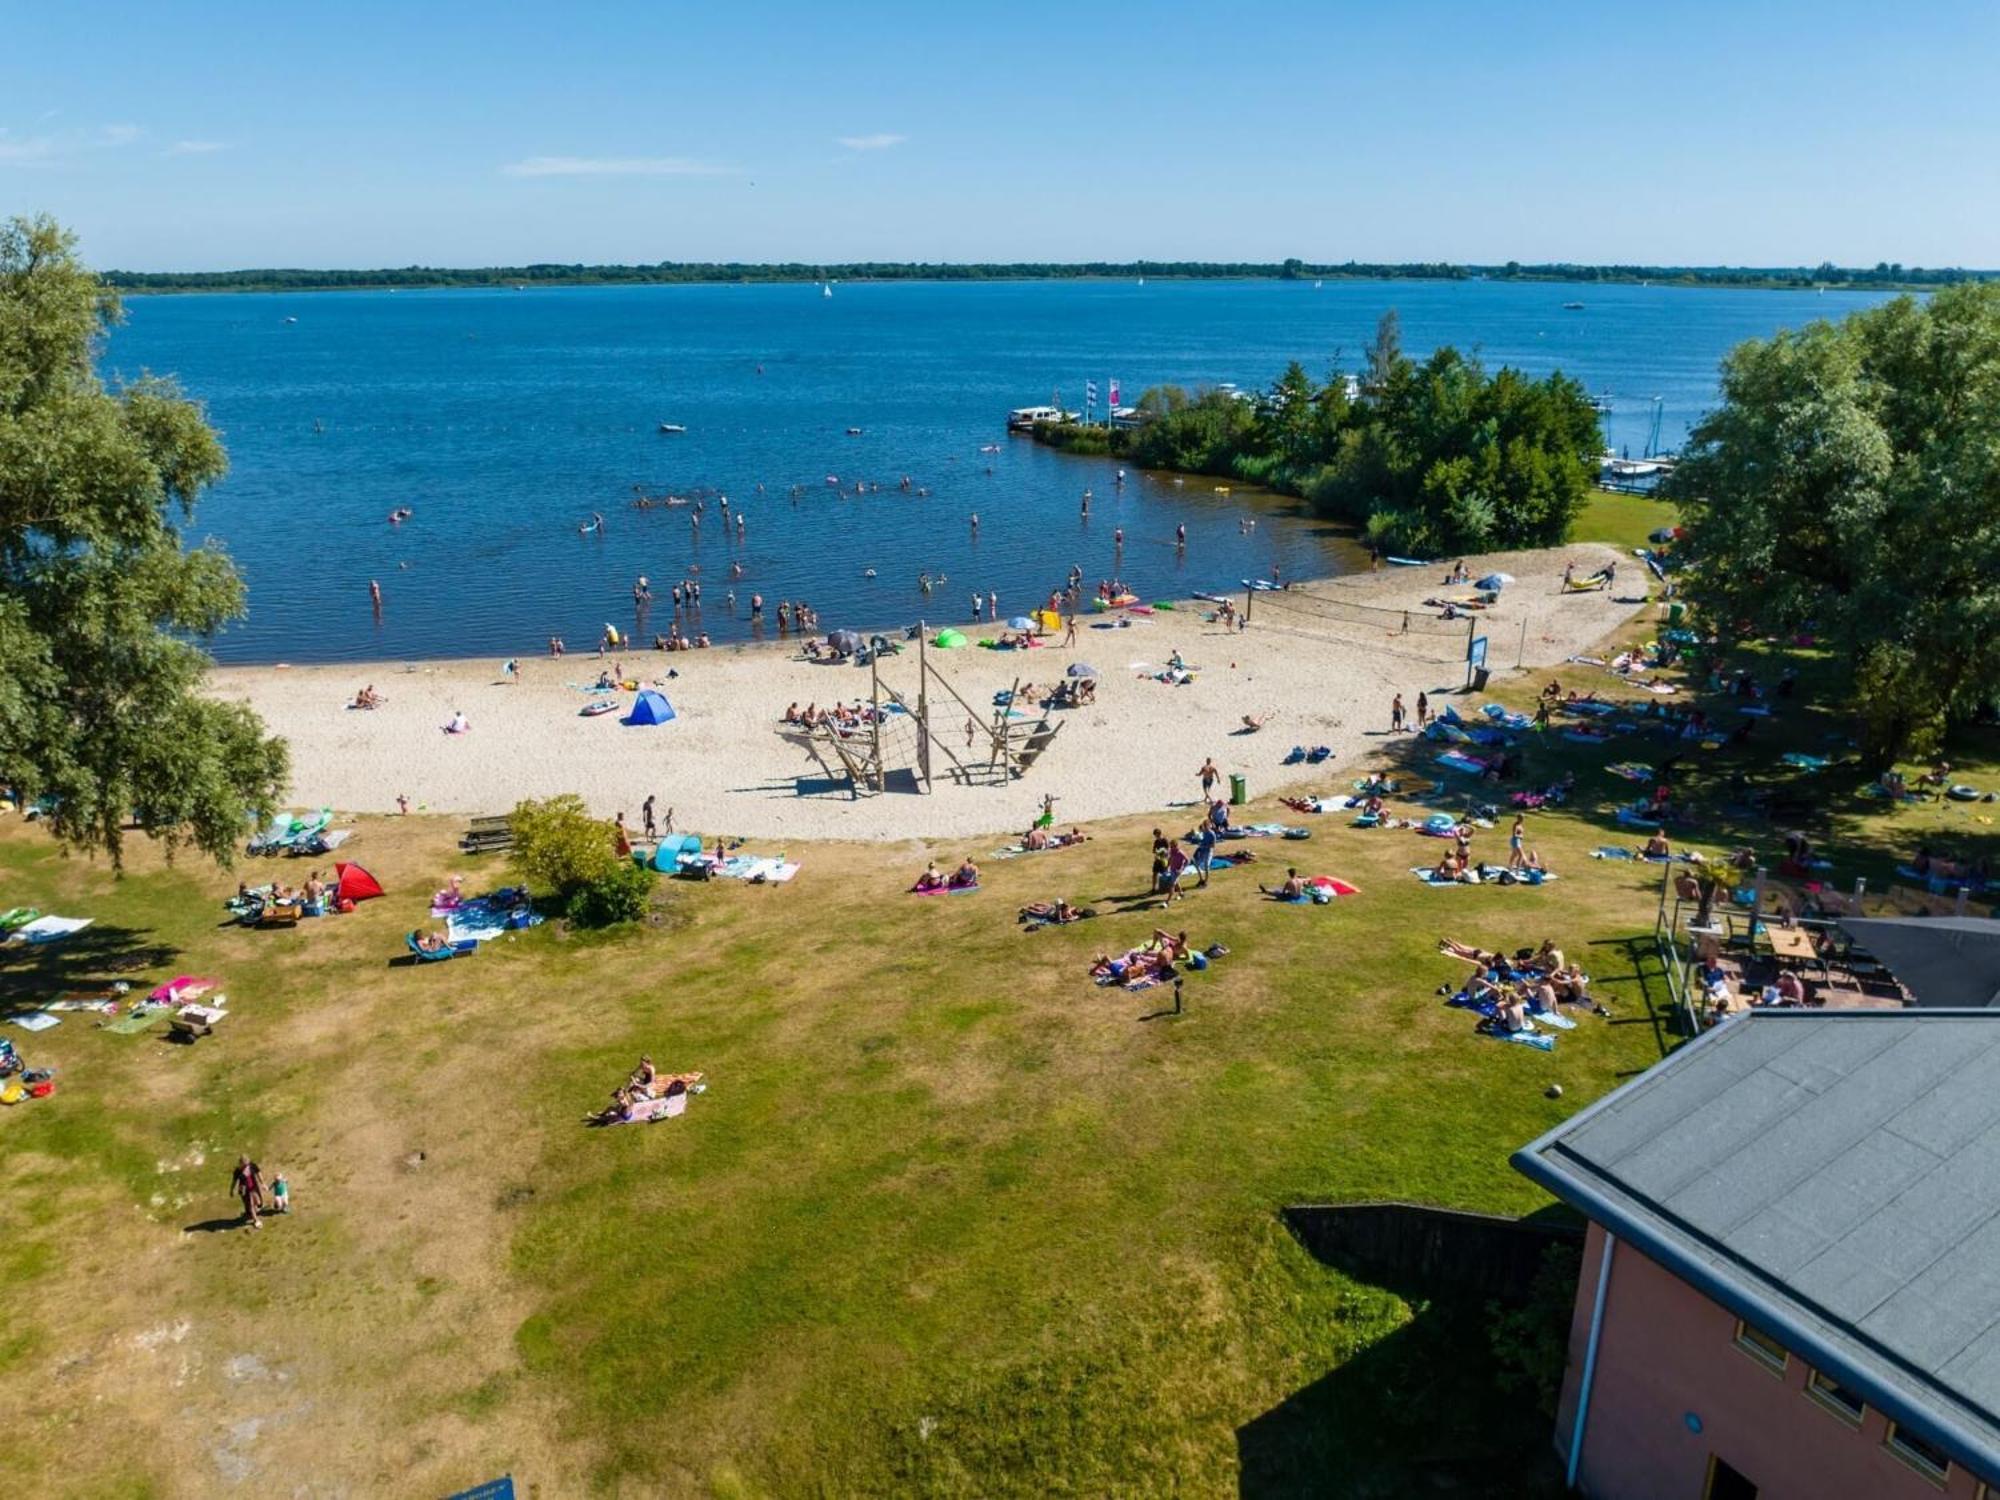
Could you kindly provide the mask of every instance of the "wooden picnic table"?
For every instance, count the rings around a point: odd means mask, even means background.
[[[1768,941],[1775,956],[1782,960],[1793,960],[1806,963],[1820,963],[1820,956],[1813,943],[1810,935],[1805,929],[1768,926],[1763,929],[1763,934]]]

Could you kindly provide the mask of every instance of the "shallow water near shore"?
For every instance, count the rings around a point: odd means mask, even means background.
[[[1353,369],[1381,311],[1396,306],[1412,353],[1449,341],[1537,374],[1559,367],[1613,400],[1606,440],[1641,452],[1660,396],[1663,444],[1674,445],[1713,397],[1716,361],[1737,341],[1881,299],[1857,294],[1443,282],[1154,282],[955,284],[736,285],[136,298],[105,352],[107,373],[175,372],[225,434],[233,472],[204,502],[190,536],[222,540],[247,577],[251,616],[210,643],[220,660],[326,662],[540,652],[552,634],[585,649],[608,622],[647,640],[672,624],[671,584],[699,577],[704,607],[682,623],[722,642],[757,638],[749,596],[763,595],[768,636],[778,600],[810,600],[826,628],[969,622],[973,592],[997,592],[1003,618],[1032,609],[1077,565],[1090,585],[1115,576],[1147,598],[1234,587],[1242,577],[1332,575],[1361,565],[1354,543],[1291,501],[1133,471],[1120,486],[1112,462],[1059,455],[1003,431],[1008,408],[1056,400],[1080,409],[1086,378],[1130,404],[1150,384],[1266,384],[1294,357],[1319,377],[1335,360]],[[634,509],[635,492],[705,497],[699,529],[687,508]],[[655,602],[636,612],[631,589],[645,574]],[[379,618],[370,610],[369,581],[384,590]],[[603,532],[578,533],[595,511]]]

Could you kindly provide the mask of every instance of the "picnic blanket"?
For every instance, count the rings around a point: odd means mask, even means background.
[[[1608,765],[1605,769],[1614,775],[1631,782],[1643,783],[1651,780],[1655,774],[1652,768],[1646,764],[1633,762],[1624,762]]]
[[[525,888],[514,887],[461,901],[457,906],[440,911],[433,905],[433,915],[445,916],[448,941],[454,944],[494,941],[508,930],[536,926],[544,919],[533,910]]]
[[[1484,761],[1461,751],[1454,750],[1442,753],[1437,757],[1437,761],[1448,768],[1462,773],[1478,775],[1484,773],[1487,767]]]
[[[134,1035],[147,1031],[164,1012],[165,1007],[142,1005],[126,1016],[99,1024],[101,1029],[118,1035]]]
[[[80,919],[55,916],[46,916],[33,919],[15,928],[9,940],[37,944],[60,941],[92,925],[93,919]]]
[[[12,1023],[29,1032],[40,1032],[54,1027],[60,1023],[60,1017],[45,1011],[33,1011],[10,1017]]]

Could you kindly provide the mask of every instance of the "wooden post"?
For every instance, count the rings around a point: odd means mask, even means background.
[[[879,667],[876,655],[872,650],[870,656],[871,682],[871,708],[872,744],[876,789],[878,793],[886,791],[886,773],[883,761],[881,738],[882,715]]]

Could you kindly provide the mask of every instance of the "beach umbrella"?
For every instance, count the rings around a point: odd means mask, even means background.
[[[835,630],[828,635],[828,643],[837,651],[844,653],[858,652],[863,647],[863,640],[859,632],[851,630]]]
[[[1514,581],[1513,575],[1502,572],[1492,572],[1477,581],[1476,587],[1485,590],[1499,590],[1505,585]]]
[[[1025,616],[1016,616],[1008,621],[1008,628],[1019,631],[1032,630],[1035,622]]]
[[[1072,678],[1096,678],[1099,674],[1094,667],[1085,663],[1079,662],[1070,665],[1066,671],[1066,675]]]
[[[948,628],[940,631],[932,643],[942,649],[952,649],[961,648],[967,645],[967,637],[960,631]]]

